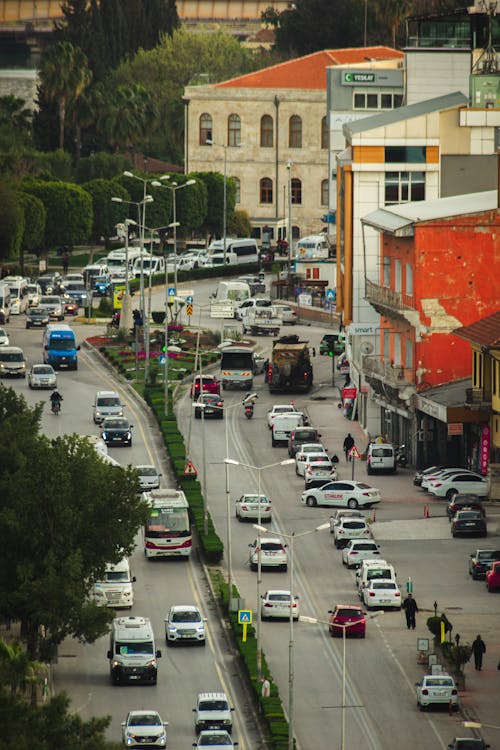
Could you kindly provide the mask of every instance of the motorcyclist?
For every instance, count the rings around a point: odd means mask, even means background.
[[[50,398],[52,411],[56,410],[56,404],[58,404],[59,408],[61,403],[63,399],[62,395],[56,389],[51,393]]]

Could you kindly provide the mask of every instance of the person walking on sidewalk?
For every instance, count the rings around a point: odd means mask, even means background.
[[[481,672],[482,666],[483,655],[486,651],[486,645],[482,639],[480,634],[478,634],[472,645],[472,651],[474,656],[475,664],[475,669]]]
[[[349,455],[350,450],[351,450],[355,443],[354,439],[353,438],[349,432],[348,434],[345,438],[343,444],[343,449],[345,454],[346,460],[346,461],[350,461],[352,459]]]
[[[413,597],[413,593],[408,593],[408,597],[404,601],[402,606],[405,611],[406,621],[408,629],[415,629],[416,625],[416,620],[415,616],[418,611],[418,606],[416,601]]]

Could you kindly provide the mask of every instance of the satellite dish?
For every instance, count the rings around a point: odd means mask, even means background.
[[[368,341],[363,341],[360,346],[360,351],[361,349],[362,354],[367,355],[372,353],[374,348],[372,343]]]

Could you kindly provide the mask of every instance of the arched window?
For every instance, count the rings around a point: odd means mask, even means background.
[[[327,122],[327,118],[326,116],[321,119],[321,149],[328,149],[329,145],[329,135]]]
[[[241,200],[240,192],[241,186],[240,179],[236,177],[232,177],[233,182],[234,180],[236,190],[235,191],[235,202],[240,204]]]
[[[199,145],[210,145],[206,142],[212,140],[212,119],[211,115],[207,113],[200,114],[199,123]]]
[[[240,117],[236,114],[231,114],[228,118],[228,146],[239,146],[241,142],[241,121]]]
[[[302,148],[302,120],[300,116],[294,115],[290,117],[289,124],[289,148]]]
[[[260,146],[264,148],[273,147],[273,118],[269,115],[263,115],[261,119],[260,130]]]
[[[324,206],[328,206],[329,198],[329,189],[328,180],[326,179],[321,181],[321,205]]]
[[[271,204],[273,201],[273,184],[271,178],[262,178],[260,181],[260,202],[263,204]]]
[[[302,189],[301,180],[297,178],[292,178],[291,183],[291,200],[292,204],[301,204],[302,200]]]

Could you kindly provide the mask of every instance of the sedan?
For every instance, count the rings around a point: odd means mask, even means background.
[[[129,423],[128,419],[124,418],[106,417],[103,422],[101,435],[107,446],[117,445],[126,446],[132,446],[132,433],[131,431],[133,426]]]
[[[79,303],[75,300],[69,297],[63,297],[64,310],[65,314],[71,315],[75,316],[78,315],[79,309]]]
[[[305,470],[308,463],[315,462],[324,462],[329,464],[331,463],[330,459],[324,450],[305,451],[299,450],[295,456],[295,471],[298,476],[305,476]]]
[[[469,573],[475,581],[476,580],[482,578],[484,579],[488,570],[492,567],[493,562],[500,560],[500,550],[483,549],[479,549],[472,553],[469,560]]]
[[[413,484],[416,486],[421,486],[423,478],[427,476],[431,475],[442,470],[445,468],[437,464],[422,470],[418,470],[414,475]]]
[[[475,494],[481,497],[486,497],[488,493],[488,484],[487,479],[479,474],[461,471],[461,472],[448,473],[437,479],[428,483],[428,491],[435,496],[440,497],[445,497],[448,501],[456,494],[462,493]]]
[[[0,346],[9,346],[9,338],[5,328],[1,327],[0,328]]]
[[[290,608],[291,596],[289,590],[270,590],[261,596],[261,620],[270,619],[290,618]],[[294,620],[298,620],[299,616],[299,606],[298,597],[294,595],[292,605],[292,616]]]
[[[261,568],[268,567],[278,568],[286,572],[288,565],[288,556],[286,547],[279,538],[267,538],[260,540],[260,546],[258,539],[249,544],[250,552],[249,560],[251,570],[258,571],[259,557]]]
[[[380,555],[379,546],[373,541],[362,539],[351,539],[342,551],[342,562],[349,568],[358,568],[361,564],[362,560],[370,558],[374,558]]]
[[[485,575],[486,587],[488,592],[492,592],[500,588],[500,562],[492,562],[491,568],[487,571]]]
[[[203,393],[198,396],[196,403],[194,414],[195,418],[199,419],[202,418],[202,412],[205,418],[210,418],[223,419],[224,414],[223,407],[223,398],[222,400],[218,394]]]
[[[40,299],[40,304],[48,309],[49,315],[51,319],[57,319],[61,321],[64,320],[64,307],[62,297],[58,295],[43,295]]]
[[[373,505],[381,502],[380,491],[362,482],[339,480],[326,483],[322,487],[306,490],[301,496],[301,502],[311,507],[320,506],[330,506],[347,507],[351,509],[355,509],[359,507],[364,507],[369,508]]]
[[[129,712],[125,721],[121,723],[122,729],[123,742],[125,746],[130,748],[141,747],[166,747],[166,736],[165,729],[169,722],[163,722],[158,712],[153,710],[135,710]]]
[[[467,469],[458,467],[459,468],[442,468],[430,473],[427,473],[422,476],[421,484],[421,488],[428,492],[429,486],[431,483],[451,474],[459,472],[466,473],[473,473]]]
[[[168,615],[165,618],[165,634],[167,647],[179,642],[185,643],[192,642],[205,646],[206,641],[206,628],[205,626],[206,618],[203,618],[198,608],[193,605],[175,605],[170,608]]]
[[[327,482],[337,480],[337,472],[335,467],[327,456],[321,456],[310,461],[306,464],[304,472],[305,485],[305,489],[319,486],[323,486]]]
[[[44,306],[40,305],[28,309],[26,315],[26,322],[25,326],[27,330],[32,327],[42,327],[48,325],[50,318],[50,314],[48,308]]]
[[[424,676],[422,682],[416,684],[417,690],[417,704],[420,710],[423,710],[431,705],[443,705],[457,709],[458,707],[458,692],[453,678],[448,675],[445,674],[441,675],[428,675]]]
[[[364,612],[359,605],[340,604],[335,606],[335,610],[329,610],[330,617],[329,620],[329,632],[332,637],[345,635],[346,637],[351,636],[365,638],[366,632],[366,617]]]
[[[354,538],[358,539],[365,538],[371,538],[371,533],[370,528],[364,518],[341,518],[334,526],[333,532],[334,534],[334,543],[336,548],[340,549],[346,546],[349,540]]]
[[[482,536],[487,537],[487,529],[486,520],[480,512],[473,510],[463,510],[457,512],[451,521],[451,532],[453,537],[464,535]]]
[[[160,478],[162,474],[158,472],[157,468],[152,465],[138,465],[135,467],[139,475],[139,486],[140,490],[145,490],[158,489],[160,486]]]
[[[224,730],[202,730],[199,735],[196,743],[192,743],[195,748],[202,748],[210,746],[212,750],[232,750],[233,747],[238,745],[238,742],[234,742],[228,732]]]
[[[34,364],[30,369],[28,373],[28,384],[30,389],[55,389],[57,385],[57,376],[52,366],[45,364]]]
[[[289,306],[284,305],[280,305],[277,308],[278,314],[281,318],[283,324],[297,325],[297,311]]]
[[[256,520],[262,522],[270,522],[272,519],[272,510],[271,501],[263,494],[260,495],[260,502],[258,494],[245,493],[236,502],[236,518],[240,521],[247,519]]]
[[[369,609],[376,607],[381,608],[387,607],[401,609],[401,592],[396,582],[389,580],[381,580],[371,579],[364,587],[360,588],[360,595],[364,604]]]

